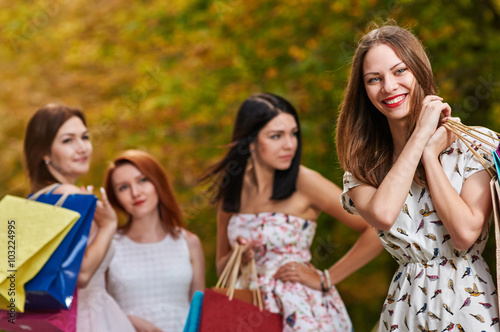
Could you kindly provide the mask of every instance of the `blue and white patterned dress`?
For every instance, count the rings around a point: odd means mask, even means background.
[[[490,223],[486,225],[475,243],[467,250],[455,250],[448,232],[436,212],[428,190],[413,182],[409,193],[398,217],[390,231],[378,231],[381,242],[385,248],[400,265],[390,284],[389,291],[382,308],[379,331],[499,331],[499,324],[497,300],[495,285],[486,262],[481,255],[484,249],[489,235]],[[475,158],[467,145],[458,140],[442,153],[441,162],[444,170],[453,188],[460,194],[464,183],[468,177],[484,168]],[[348,194],[348,190],[361,184],[347,171],[344,175],[344,192],[342,196],[342,202],[346,210],[352,213],[357,213],[355,208]]]

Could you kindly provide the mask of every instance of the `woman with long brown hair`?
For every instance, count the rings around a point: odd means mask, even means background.
[[[60,184],[51,192],[55,194],[70,194],[89,193],[75,185],[78,178],[89,171],[92,146],[84,115],[80,109],[60,104],[49,104],[36,111],[27,125],[24,143],[24,151],[25,163],[33,192],[53,184]],[[78,277],[78,307],[77,332],[106,331],[122,332],[133,331],[133,327],[115,302],[106,292],[104,273],[113,254],[111,243],[117,227],[117,217],[106,197],[106,192],[102,191],[102,200],[98,201],[90,234]]]
[[[486,263],[481,256],[488,238],[491,212],[489,176],[480,162],[474,159],[471,148],[460,141],[442,125],[451,114],[451,108],[437,93],[430,62],[422,45],[412,33],[400,27],[387,25],[371,31],[362,38],[354,56],[349,81],[339,115],[336,138],[339,160],[345,171],[343,200],[344,208],[353,213],[358,213],[370,224],[378,229],[379,236],[385,248],[399,264],[382,309],[379,331],[402,329],[413,331],[451,331],[455,326],[461,331],[498,331],[498,312],[495,286]]]
[[[127,223],[119,228],[119,234],[114,241],[116,253],[108,268],[108,289],[126,313],[137,331],[182,331],[187,317],[191,298],[196,290],[204,291],[205,285],[205,275],[204,256],[201,243],[197,236],[185,229],[182,213],[163,169],[157,160],[148,153],[136,150],[127,150],[116,158],[108,169],[105,178],[105,187],[112,205],[127,216]]]

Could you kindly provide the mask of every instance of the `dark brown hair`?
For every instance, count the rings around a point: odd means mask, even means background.
[[[48,169],[43,159],[45,155],[50,154],[52,145],[58,131],[63,124],[71,118],[76,116],[81,119],[86,127],[86,121],[84,115],[80,109],[60,104],[48,104],[36,111],[29,121],[26,129],[24,141],[24,157],[25,165],[31,185],[31,190],[36,191],[48,185],[58,182]]]
[[[181,209],[174,195],[164,170],[158,161],[148,153],[137,150],[127,150],[117,157],[108,168],[105,177],[104,184],[110,203],[117,209],[128,215],[128,221],[125,225],[120,227],[121,231],[126,232],[130,227],[131,221],[131,216],[120,203],[117,198],[112,181],[113,172],[119,167],[125,164],[130,164],[134,166],[147,178],[152,182],[158,194],[159,200],[158,206],[161,220],[166,231],[174,237],[178,237],[180,233],[181,229],[185,228],[183,221],[183,217]]]
[[[336,133],[336,143],[339,160],[343,169],[352,173],[355,178],[365,183],[378,187],[392,166],[393,146],[392,137],[386,117],[376,109],[369,99],[366,92],[363,79],[363,62],[368,51],[374,46],[380,44],[385,44],[392,48],[397,55],[405,64],[415,77],[414,86],[410,98],[410,105],[407,138],[413,131],[420,114],[424,97],[431,94],[436,94],[437,90],[429,59],[421,43],[409,30],[393,25],[387,25],[371,31],[362,38],[353,57],[349,80],[340,109]],[[425,185],[425,173],[421,163],[417,169],[415,180],[419,183]]]
[[[289,168],[285,170],[275,170],[272,195],[269,199],[280,200],[290,197],[296,191],[296,182],[300,166],[302,145],[300,124],[296,110],[285,98],[269,93],[256,93],[247,98],[242,104],[238,112],[234,126],[229,150],[223,159],[208,170],[201,181],[212,180],[212,185],[209,189],[209,194],[212,193],[214,197],[213,202],[222,201],[223,210],[229,212],[239,212],[244,175],[250,153],[250,144],[255,141],[261,129],[274,118],[282,113],[291,114],[297,123],[297,149]]]

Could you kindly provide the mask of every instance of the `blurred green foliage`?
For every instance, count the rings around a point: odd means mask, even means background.
[[[27,120],[37,108],[49,102],[61,102],[82,108],[86,113],[94,147],[92,170],[79,184],[100,185],[108,162],[120,151],[130,148],[144,149],[159,158],[167,171],[186,213],[188,228],[201,237],[206,255],[208,287],[215,284],[216,211],[196,181],[204,170],[222,156],[229,141],[233,122],[238,106],[251,93],[263,91],[279,94],[290,100],[300,112],[304,141],[303,164],[318,171],[340,186],[343,172],[337,162],[333,137],[338,108],[347,79],[350,61],[358,40],[367,30],[371,21],[380,24],[389,19],[413,30],[427,48],[441,94],[465,124],[486,126],[499,130],[500,104],[499,100],[500,6],[498,0],[416,0],[343,0],[331,1],[309,0],[252,1],[234,0],[176,0],[88,1],[78,0],[8,1],[0,0],[3,4],[0,13],[0,73],[0,139],[2,166],[0,177],[1,194],[27,195],[29,186],[22,168],[22,141]],[[338,286],[357,331],[369,331],[376,322],[391,278],[396,265],[386,252]],[[357,234],[327,215],[322,215],[312,250],[314,264],[325,269],[341,257],[356,240]],[[484,256],[493,264],[494,249],[491,240]]]

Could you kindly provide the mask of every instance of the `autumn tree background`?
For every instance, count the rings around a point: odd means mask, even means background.
[[[72,0],[12,1],[0,0],[0,108],[1,194],[27,195],[29,188],[22,165],[22,141],[27,121],[36,109],[49,102],[61,102],[82,108],[86,114],[94,150],[91,172],[78,183],[99,186],[108,162],[121,151],[130,148],[146,150],[156,156],[165,167],[186,213],[187,227],[201,238],[206,256],[207,286],[215,285],[216,210],[196,181],[206,168],[222,157],[229,142],[237,108],[249,94],[262,91],[276,93],[290,100],[299,110],[303,132],[303,164],[318,171],[341,187],[342,172],[337,160],[333,136],[339,105],[348,75],[349,63],[359,39],[373,22],[380,24],[389,19],[413,30],[427,48],[441,95],[465,124],[487,126],[498,131],[500,110],[498,61],[500,52],[499,0],[444,0],[440,1],[346,0],[331,1],[309,0],[270,1],[266,0],[172,0],[168,1],[150,0]],[[357,331],[368,331],[376,322],[396,265],[385,251],[378,258],[337,286],[347,306]],[[314,264],[320,268],[329,267],[345,253],[356,240],[357,234],[329,216],[321,215],[312,251]],[[494,248],[490,242],[484,255],[493,267]]]

